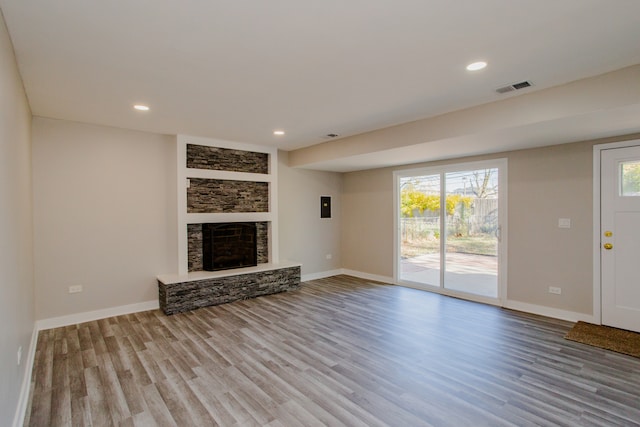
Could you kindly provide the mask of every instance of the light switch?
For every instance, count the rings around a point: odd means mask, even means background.
[[[559,218],[558,223],[558,227],[561,228],[571,228],[571,220],[568,218]]]

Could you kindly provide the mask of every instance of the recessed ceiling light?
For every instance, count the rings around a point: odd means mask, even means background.
[[[151,109],[148,106],[140,104],[136,104],[138,105],[134,105],[134,109],[141,111],[148,111]]]
[[[469,71],[477,71],[483,69],[487,66],[487,63],[483,61],[478,61],[480,62],[475,62],[468,65],[467,65],[466,69]]]
[[[275,135],[280,136],[285,134],[286,133],[282,130],[276,130],[272,133]]]

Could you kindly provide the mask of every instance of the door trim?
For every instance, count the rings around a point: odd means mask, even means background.
[[[626,141],[602,144],[597,144],[593,146],[593,319],[595,324],[602,324],[602,286],[600,250],[601,240],[601,159],[602,151],[612,149],[640,146],[640,139]]]
[[[393,274],[394,284],[432,292],[455,297],[493,305],[504,306],[507,300],[508,228],[508,213],[507,209],[508,203],[507,197],[508,191],[508,158],[497,158],[484,160],[458,163],[454,162],[438,165],[428,165],[404,169],[393,170],[393,207],[394,211],[393,256]],[[447,289],[443,287],[421,287],[414,283],[399,280],[399,260],[400,246],[399,237],[400,229],[399,212],[400,206],[399,179],[404,176],[423,173],[434,174],[485,168],[496,167],[500,170],[498,183],[500,191],[499,198],[499,214],[501,226],[501,243],[499,247],[498,294],[498,298],[493,298],[470,294]]]

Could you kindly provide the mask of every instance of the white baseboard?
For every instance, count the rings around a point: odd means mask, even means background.
[[[51,318],[39,320],[36,323],[37,330],[44,330],[59,327],[67,326],[105,318],[138,312],[159,309],[159,300],[153,300],[144,302],[120,306],[104,309]]]
[[[573,322],[582,321],[595,324],[598,324],[594,316],[589,314],[575,312],[559,309],[511,300],[508,300],[503,304],[503,308],[515,310],[524,312]],[[372,280],[390,284],[397,284],[392,277],[382,276],[346,269],[342,269],[342,274],[344,274],[368,280]],[[481,301],[481,303],[496,305],[495,301]],[[409,284],[403,283],[401,286],[413,287]],[[461,297],[458,295],[450,295],[448,296]],[[420,289],[418,286],[416,289]]]
[[[14,417],[13,423],[13,427],[21,427],[23,426],[26,415],[30,391],[32,374],[35,357],[38,333],[37,324],[34,324],[34,329],[33,329],[26,360],[24,360],[24,369],[23,380],[21,386],[18,403]]]
[[[529,313],[544,316],[573,322],[582,321],[590,323],[597,323],[593,315],[569,311],[543,306],[510,300],[504,302],[503,308],[515,310]]]
[[[352,270],[348,269],[342,269],[342,274],[348,275],[356,277],[367,280],[371,280],[389,284],[395,284],[395,280],[391,277],[378,275],[367,273]]]
[[[321,272],[306,274],[302,275],[301,277],[301,281],[304,282],[308,281],[321,279],[334,276],[337,275],[343,274],[341,269],[335,269],[337,270],[332,270]]]
[[[390,284],[395,284],[395,283],[392,277],[371,274],[348,269],[336,269],[327,271],[302,275],[301,281],[306,282],[304,281],[316,280],[343,274],[367,280],[371,280],[385,283]]]
[[[153,310],[159,308],[159,304],[158,300],[154,300],[144,302],[114,307],[64,316],[39,320],[35,322],[27,357],[25,361],[24,373],[17,407],[12,426],[15,427],[22,427],[25,419],[31,384],[31,378],[34,364],[37,341],[39,331],[53,328],[66,326],[110,317],[120,315],[133,313],[142,311]]]

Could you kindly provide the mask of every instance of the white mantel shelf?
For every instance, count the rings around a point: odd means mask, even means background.
[[[292,262],[284,260],[277,263],[270,263],[260,264],[256,266],[232,269],[215,271],[199,271],[191,272],[185,275],[167,274],[157,276],[157,280],[166,285],[196,281],[234,276],[282,269],[294,267],[302,267],[301,263]]]
[[[244,213],[240,212],[238,213],[187,213],[185,216],[185,220],[187,224],[232,222],[265,222],[272,221],[276,218],[274,214],[270,212],[255,213],[251,212]]]

